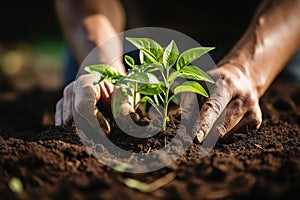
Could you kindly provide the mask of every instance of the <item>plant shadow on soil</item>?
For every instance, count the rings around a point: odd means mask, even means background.
[[[212,151],[204,158],[199,158],[201,144],[193,143],[183,155],[172,164],[156,171],[138,174],[119,172],[102,164],[89,153],[72,127],[53,126],[54,105],[61,95],[61,91],[47,92],[40,90],[34,90],[30,93],[22,94],[12,92],[2,92],[0,97],[0,173],[1,177],[0,186],[1,199],[134,199],[251,199],[255,198],[274,199],[281,199],[291,197],[296,194],[300,187],[300,84],[277,79],[260,101],[263,112],[263,122],[261,127],[258,131],[250,130],[246,133],[235,133],[230,136],[218,140]],[[147,153],[150,147],[159,148],[164,145],[167,133],[173,133],[176,128],[176,122],[174,126],[168,126],[166,132],[160,132],[160,138],[150,138],[139,144],[128,144],[125,139],[112,133],[111,139],[120,146],[134,151]],[[129,188],[124,183],[125,178],[133,178],[146,183],[150,183],[171,172],[176,175],[175,179],[156,190],[148,193]],[[19,177],[24,187],[23,193],[15,193],[10,190],[8,184],[12,177]]]

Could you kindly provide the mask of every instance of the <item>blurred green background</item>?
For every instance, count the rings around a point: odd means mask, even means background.
[[[9,88],[15,90],[26,91],[35,88],[39,88],[45,90],[56,90],[62,86],[62,77],[61,72],[64,59],[64,51],[65,45],[55,10],[54,4],[54,0],[45,0],[41,1],[31,0],[24,1],[16,0],[5,0],[0,3],[0,77],[0,89],[4,90]]]

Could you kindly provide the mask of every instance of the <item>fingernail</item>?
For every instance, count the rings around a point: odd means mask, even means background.
[[[199,130],[196,135],[196,138],[199,143],[201,143],[203,141],[204,137],[204,132],[201,130]]]

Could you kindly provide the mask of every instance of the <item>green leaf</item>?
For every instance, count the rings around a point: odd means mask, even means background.
[[[135,46],[139,49],[145,49],[149,52],[154,55],[156,61],[160,63],[162,63],[163,48],[155,41],[149,38],[136,38],[126,37],[125,39],[132,43]],[[141,59],[141,63],[143,63],[142,61]]]
[[[140,48],[140,50],[144,56],[143,59],[143,64],[145,63],[149,63],[160,64],[159,62],[153,53],[152,53],[146,49],[144,48]]]
[[[154,74],[145,72],[131,72],[133,73],[129,73],[122,81],[132,82],[146,84],[155,84],[160,83],[160,82],[156,76]]]
[[[190,49],[189,49],[183,52],[179,57],[176,64],[176,69],[179,70],[185,66],[189,64],[195,60],[200,57],[204,54],[214,49],[214,47],[198,47]]]
[[[173,72],[169,75],[168,80],[167,80],[169,84],[173,84],[172,83],[180,74],[180,72],[176,71]]]
[[[115,76],[107,77],[108,76],[104,77],[103,81],[104,80],[106,80],[115,85],[120,81],[123,76],[121,75],[113,75]]]
[[[205,97],[208,97],[209,96],[203,87],[198,82],[192,81],[188,81],[186,82],[185,82],[181,85],[177,86],[174,90],[174,95],[184,92],[192,92],[197,93]]]
[[[156,71],[163,70],[163,67],[159,64],[160,65],[150,64],[144,64],[146,65],[142,65],[140,66],[141,70],[141,71],[151,73]]]
[[[162,91],[160,84],[144,84],[140,86],[139,86],[137,90],[138,93],[146,95],[156,95],[161,93]]]
[[[171,96],[169,101],[172,101],[174,104],[179,105],[180,101],[179,103],[179,100],[176,95],[173,95]]]
[[[139,102],[144,103],[145,102],[149,102],[151,104],[155,104],[155,103],[149,96],[145,96],[141,99],[140,100]]]
[[[206,81],[212,83],[214,83],[214,80],[202,70],[199,68],[195,66],[186,66],[182,68],[181,68],[179,72],[184,78],[189,79],[197,80],[202,81]]]
[[[114,69],[114,68],[109,65],[105,64],[97,64],[93,65],[90,65],[85,67],[84,69],[88,72],[90,73],[94,71],[101,73],[103,73],[105,70],[110,69],[111,69],[111,72],[117,74],[118,74],[118,71]]]
[[[135,63],[134,59],[130,56],[129,55],[125,55],[124,58],[124,59],[128,66],[131,66],[129,67],[134,68],[135,67]]]
[[[93,65],[87,66],[83,69],[89,73],[94,74],[98,76],[98,80],[94,82],[98,83],[106,79],[107,80],[114,84],[119,80],[122,76],[118,71],[109,65],[105,64],[97,64]]]
[[[179,53],[178,49],[174,40],[172,40],[169,45],[168,45],[164,51],[163,58],[163,63],[166,68],[169,69],[174,65],[178,57]]]
[[[141,99],[140,100],[138,103],[139,104],[140,103],[144,103],[148,102],[149,103],[160,113],[160,110],[158,109],[158,105],[156,104],[155,103],[149,96],[145,96]]]
[[[153,94],[154,102],[155,100],[156,105],[159,105],[158,95],[156,93],[154,96]]]
[[[141,103],[146,103],[147,102],[151,104],[156,110],[160,115],[161,113],[161,112],[158,107],[159,105],[160,104],[156,104],[149,96],[144,96],[138,103],[138,104]]]

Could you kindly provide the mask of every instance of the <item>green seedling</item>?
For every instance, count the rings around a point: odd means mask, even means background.
[[[176,44],[173,39],[168,46],[164,48],[155,41],[149,38],[133,38],[127,37],[126,39],[139,49],[139,58],[141,64],[137,65],[134,59],[128,55],[125,55],[124,60],[131,69],[126,76],[122,76],[113,68],[105,64],[94,65],[85,67],[86,72],[97,74],[99,78],[96,82],[98,83],[104,80],[106,80],[116,85],[120,86],[125,93],[133,97],[134,105],[135,110],[140,103],[149,103],[156,109],[163,119],[163,129],[166,130],[166,125],[169,120],[168,112],[168,108],[171,101],[177,104],[179,103],[178,94],[185,92],[193,92],[206,97],[210,96],[198,81],[204,81],[214,83],[213,79],[202,70],[191,63],[214,48],[215,47],[197,47],[186,50],[180,54]],[[186,81],[182,83],[176,81],[179,77],[184,78]],[[142,98],[137,102],[137,95],[141,95]],[[162,104],[163,110],[159,109]]]

